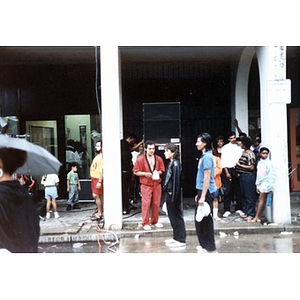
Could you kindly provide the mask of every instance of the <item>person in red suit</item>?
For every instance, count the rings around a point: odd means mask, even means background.
[[[142,225],[144,230],[151,230],[151,225],[154,225],[159,228],[164,226],[159,222],[159,208],[161,199],[162,189],[161,184],[161,180],[160,176],[165,170],[164,163],[161,157],[155,154],[155,143],[149,140],[145,142],[145,154],[138,157],[135,163],[133,170],[134,174],[139,177],[140,181],[141,188],[142,202]],[[150,212],[151,202],[152,204],[152,213],[150,218]]]

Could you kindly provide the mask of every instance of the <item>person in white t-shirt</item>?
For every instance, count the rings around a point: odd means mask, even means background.
[[[228,143],[222,147],[222,151],[221,162],[223,170],[222,173],[222,177],[223,187],[225,187],[224,202],[224,208],[225,212],[222,217],[228,217],[231,213],[230,207],[231,205],[231,200],[236,199],[236,205],[235,209],[238,214],[243,215],[241,199],[241,194],[240,190],[239,179],[236,172],[236,164],[241,156],[243,151],[241,147],[237,144],[235,132],[231,131],[227,134],[228,138]]]
[[[46,219],[50,219],[50,211],[51,203],[53,208],[55,218],[59,218],[60,216],[58,213],[56,199],[58,198],[57,187],[59,183],[59,178],[57,174],[47,174],[42,176],[41,183],[45,188],[45,199],[47,200],[46,209]]]

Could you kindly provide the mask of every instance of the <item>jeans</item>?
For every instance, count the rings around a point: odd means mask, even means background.
[[[78,186],[74,184],[70,184],[69,187],[69,195],[67,203],[67,205],[71,205],[72,206],[77,203],[78,203],[79,199]]]
[[[256,188],[255,183],[256,177],[255,173],[241,173],[240,178],[241,195],[242,197],[243,211],[249,216],[253,217],[255,216],[256,198]]]

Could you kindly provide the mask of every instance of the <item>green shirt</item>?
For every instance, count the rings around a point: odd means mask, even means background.
[[[67,180],[69,180],[69,184],[73,184],[77,185],[78,183],[79,177],[78,179],[78,174],[76,172],[70,171],[67,175]]]

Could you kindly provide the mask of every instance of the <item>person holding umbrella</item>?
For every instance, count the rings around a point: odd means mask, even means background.
[[[0,248],[5,249],[11,252],[23,253],[28,252],[38,252],[38,241],[40,232],[39,219],[38,213],[31,197],[26,189],[20,185],[19,181],[12,178],[17,169],[24,165],[27,159],[27,153],[28,152],[13,148],[3,147],[0,150]]]

